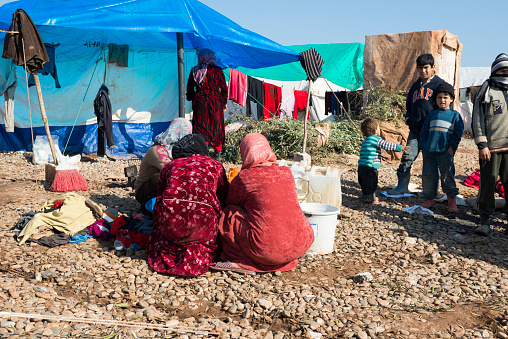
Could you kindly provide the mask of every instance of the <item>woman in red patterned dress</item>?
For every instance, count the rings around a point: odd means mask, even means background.
[[[189,75],[187,86],[187,100],[192,101],[193,115],[192,123],[193,133],[200,134],[205,138],[207,145],[212,146],[215,152],[214,157],[220,159],[220,153],[225,139],[224,112],[226,108],[228,91],[223,71],[220,67],[216,66],[216,56],[210,49],[204,49],[200,51],[198,58],[198,65],[193,67]]]
[[[158,182],[157,197],[153,212],[154,226],[148,246],[148,262],[151,268],[160,273],[188,276],[196,276],[207,272],[210,265],[218,253],[218,223],[229,187],[224,168],[221,163],[209,157],[206,143],[202,136],[194,134],[189,134],[176,143],[172,150],[173,160],[163,168]]]

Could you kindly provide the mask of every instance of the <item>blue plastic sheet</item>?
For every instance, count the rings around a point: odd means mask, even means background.
[[[198,49],[209,48],[216,52],[219,65],[224,68],[242,66],[252,68],[267,67],[295,61],[300,57],[297,53],[266,38],[243,28],[226,17],[195,0],[132,0],[128,1],[108,0],[22,0],[4,4],[0,9],[0,29],[8,29],[14,12],[19,8],[24,9],[36,24],[44,42],[57,44],[55,59],[61,88],[57,89],[51,76],[40,76],[44,104],[51,131],[60,136],[62,152],[69,139],[65,153],[94,153],[97,147],[96,132],[96,118],[93,111],[93,101],[103,82],[109,88],[113,114],[115,147],[108,150],[108,156],[143,155],[153,141],[153,136],[163,131],[178,114],[178,65],[176,45],[176,32],[183,32],[185,78],[197,61]],[[18,84],[15,94],[15,133],[6,133],[2,113],[0,111],[0,151],[31,150],[30,125],[34,126],[37,134],[45,134],[35,87],[26,88],[24,70],[18,65],[16,69]],[[129,46],[128,67],[122,67],[115,63],[107,63],[109,43]],[[191,103],[186,101],[185,112],[191,112]],[[1,33],[0,45],[6,34]]]

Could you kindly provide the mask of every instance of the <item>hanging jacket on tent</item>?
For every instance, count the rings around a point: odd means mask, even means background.
[[[16,74],[15,65],[13,61],[8,59],[2,59],[0,62],[0,95],[4,94],[5,101],[3,113],[3,116],[6,132],[14,132],[14,94],[16,89],[17,83],[17,78]]]
[[[38,70],[43,68],[44,63],[48,62],[49,58],[42,40],[36,27],[32,20],[24,10],[18,9],[13,15],[13,19],[9,30],[20,33],[7,33],[4,42],[3,58],[12,59],[16,65],[23,66],[26,59],[26,67],[28,72],[33,74]]]
[[[56,45],[47,43],[44,43],[49,59],[49,61],[44,64],[43,68],[36,72],[42,75],[46,75],[50,74],[54,79],[56,88],[62,88],[59,82],[57,73],[55,57]],[[30,87],[35,85],[35,80],[33,74],[31,74],[28,80],[28,86]]]
[[[267,83],[263,83],[263,99],[264,103],[263,116],[264,120],[267,121],[272,118],[276,116],[280,116],[281,92],[281,87]]]
[[[100,89],[94,101],[94,113],[97,117],[97,121],[98,129],[104,132],[106,136],[107,146],[110,148],[114,147],[115,143],[114,142],[112,128],[112,111],[111,104],[109,98],[109,91],[107,87],[103,84]]]

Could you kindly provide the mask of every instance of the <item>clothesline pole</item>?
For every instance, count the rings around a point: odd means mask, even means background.
[[[321,75],[330,89],[332,93],[336,99],[339,103],[343,110],[346,114],[350,121],[357,131],[362,138],[363,138],[363,135],[358,128],[349,115],[347,111],[344,107],[342,103],[338,98],[333,90],[324,76],[321,73]]]
[[[33,74],[35,81],[38,98],[40,108],[43,121],[46,133],[52,154],[55,166],[59,164],[58,163],[54,146],[52,138],[50,132],[48,123],[45,109],[43,100],[41,88],[39,78],[37,72],[33,73]]]
[[[308,118],[307,118],[309,110],[309,106],[311,93],[311,85],[312,81],[310,80],[309,79],[308,92],[307,99],[307,103],[304,120],[304,129],[303,142],[302,153],[306,154],[306,148],[307,130],[307,122]]]

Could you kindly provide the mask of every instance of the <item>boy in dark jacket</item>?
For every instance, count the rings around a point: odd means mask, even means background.
[[[458,112],[449,108],[454,99],[454,90],[453,86],[443,81],[436,89],[434,94],[435,100],[439,108],[430,112],[424,122],[420,135],[420,144],[423,155],[423,192],[427,201],[420,206],[430,209],[434,204],[434,199],[438,193],[439,178],[441,175],[441,185],[443,192],[447,194],[448,202],[448,211],[452,213],[459,212],[455,201],[459,191],[454,180],[455,171],[454,164],[454,155],[457,149],[463,134],[464,126],[461,116]]]
[[[416,160],[420,150],[420,132],[424,122],[429,112],[438,108],[434,100],[434,94],[435,90],[444,80],[434,74],[435,72],[434,57],[430,54],[423,54],[418,57],[416,61],[419,78],[412,86],[409,91],[406,101],[406,111],[405,122],[408,126],[410,131],[406,145],[409,146],[409,150],[404,152],[400,165],[397,171],[398,183],[394,189],[388,191],[389,194],[397,195],[409,192],[408,187],[410,180],[410,171],[414,160]]]

